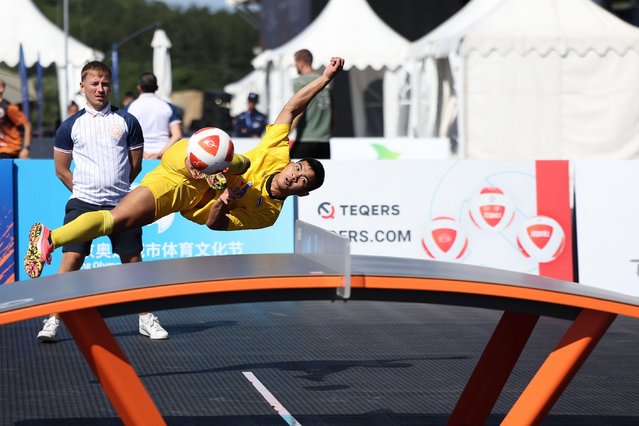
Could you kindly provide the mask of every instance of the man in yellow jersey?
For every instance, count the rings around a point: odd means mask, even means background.
[[[144,177],[140,185],[125,196],[115,208],[86,213],[59,228],[51,230],[39,223],[34,224],[30,231],[28,249],[24,259],[25,268],[30,277],[35,278],[40,276],[45,263],[49,263],[54,249],[67,244],[80,242],[146,225],[173,212],[179,212],[186,218],[215,230],[259,229],[270,226],[276,221],[286,197],[292,195],[303,196],[322,185],[324,178],[324,169],[320,162],[311,158],[305,158],[294,163],[290,161],[288,135],[293,119],[303,112],[313,98],[334,79],[343,68],[344,60],[334,56],[322,74],[299,91],[288,101],[272,125],[267,126],[265,135],[258,146],[243,155],[235,155],[228,171],[222,176],[205,176],[193,170],[186,155],[187,140],[179,141],[166,151],[159,165]]]

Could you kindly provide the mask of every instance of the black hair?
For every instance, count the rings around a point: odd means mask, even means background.
[[[298,162],[306,162],[314,172],[314,178],[313,180],[306,189],[310,192],[322,186],[325,176],[325,171],[323,166],[321,162],[314,158],[306,157],[299,160]]]
[[[145,72],[140,75],[139,84],[141,90],[146,93],[152,93],[158,90],[157,80],[156,76],[150,72]]]

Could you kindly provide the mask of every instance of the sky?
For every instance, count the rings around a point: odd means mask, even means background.
[[[190,6],[204,7],[208,7],[212,11],[227,8],[226,0],[159,0],[171,6],[176,6],[182,8],[187,8]]]

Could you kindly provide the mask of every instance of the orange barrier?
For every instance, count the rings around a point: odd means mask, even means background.
[[[99,313],[96,309],[83,309],[62,314],[62,318],[86,360],[103,387],[111,402],[125,424],[144,425],[161,425],[165,423],[158,410],[126,357],[115,340],[109,329]]]

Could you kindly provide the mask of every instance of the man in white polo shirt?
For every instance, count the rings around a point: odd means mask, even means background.
[[[136,117],[141,125],[144,137],[144,159],[160,159],[165,151],[176,142],[182,138],[181,121],[177,110],[174,106],[158,97],[155,93],[158,88],[156,76],[149,72],[145,72],[140,75],[139,83],[137,87],[140,94],[137,99],[129,104],[127,111]]]
[[[102,62],[92,61],[82,68],[80,87],[86,98],[86,107],[67,118],[57,130],[54,148],[55,173],[72,194],[66,206],[64,223],[68,223],[82,214],[90,211],[109,210],[118,204],[130,190],[130,184],[141,171],[142,155],[144,140],[140,126],[136,118],[121,109],[111,106],[108,99],[111,89],[111,69]],[[113,252],[118,254],[122,263],[142,261],[142,229],[138,227],[109,236]],[[71,244],[64,247],[59,273],[79,270],[82,266],[86,256],[90,254],[92,240],[83,243]],[[161,326],[156,316],[150,313],[141,313],[139,319],[139,332],[153,339],[166,339],[168,334]],[[58,315],[53,314],[44,321],[44,326],[37,336],[39,342],[55,342],[59,323]],[[75,169],[71,171],[71,162],[75,162]]]

